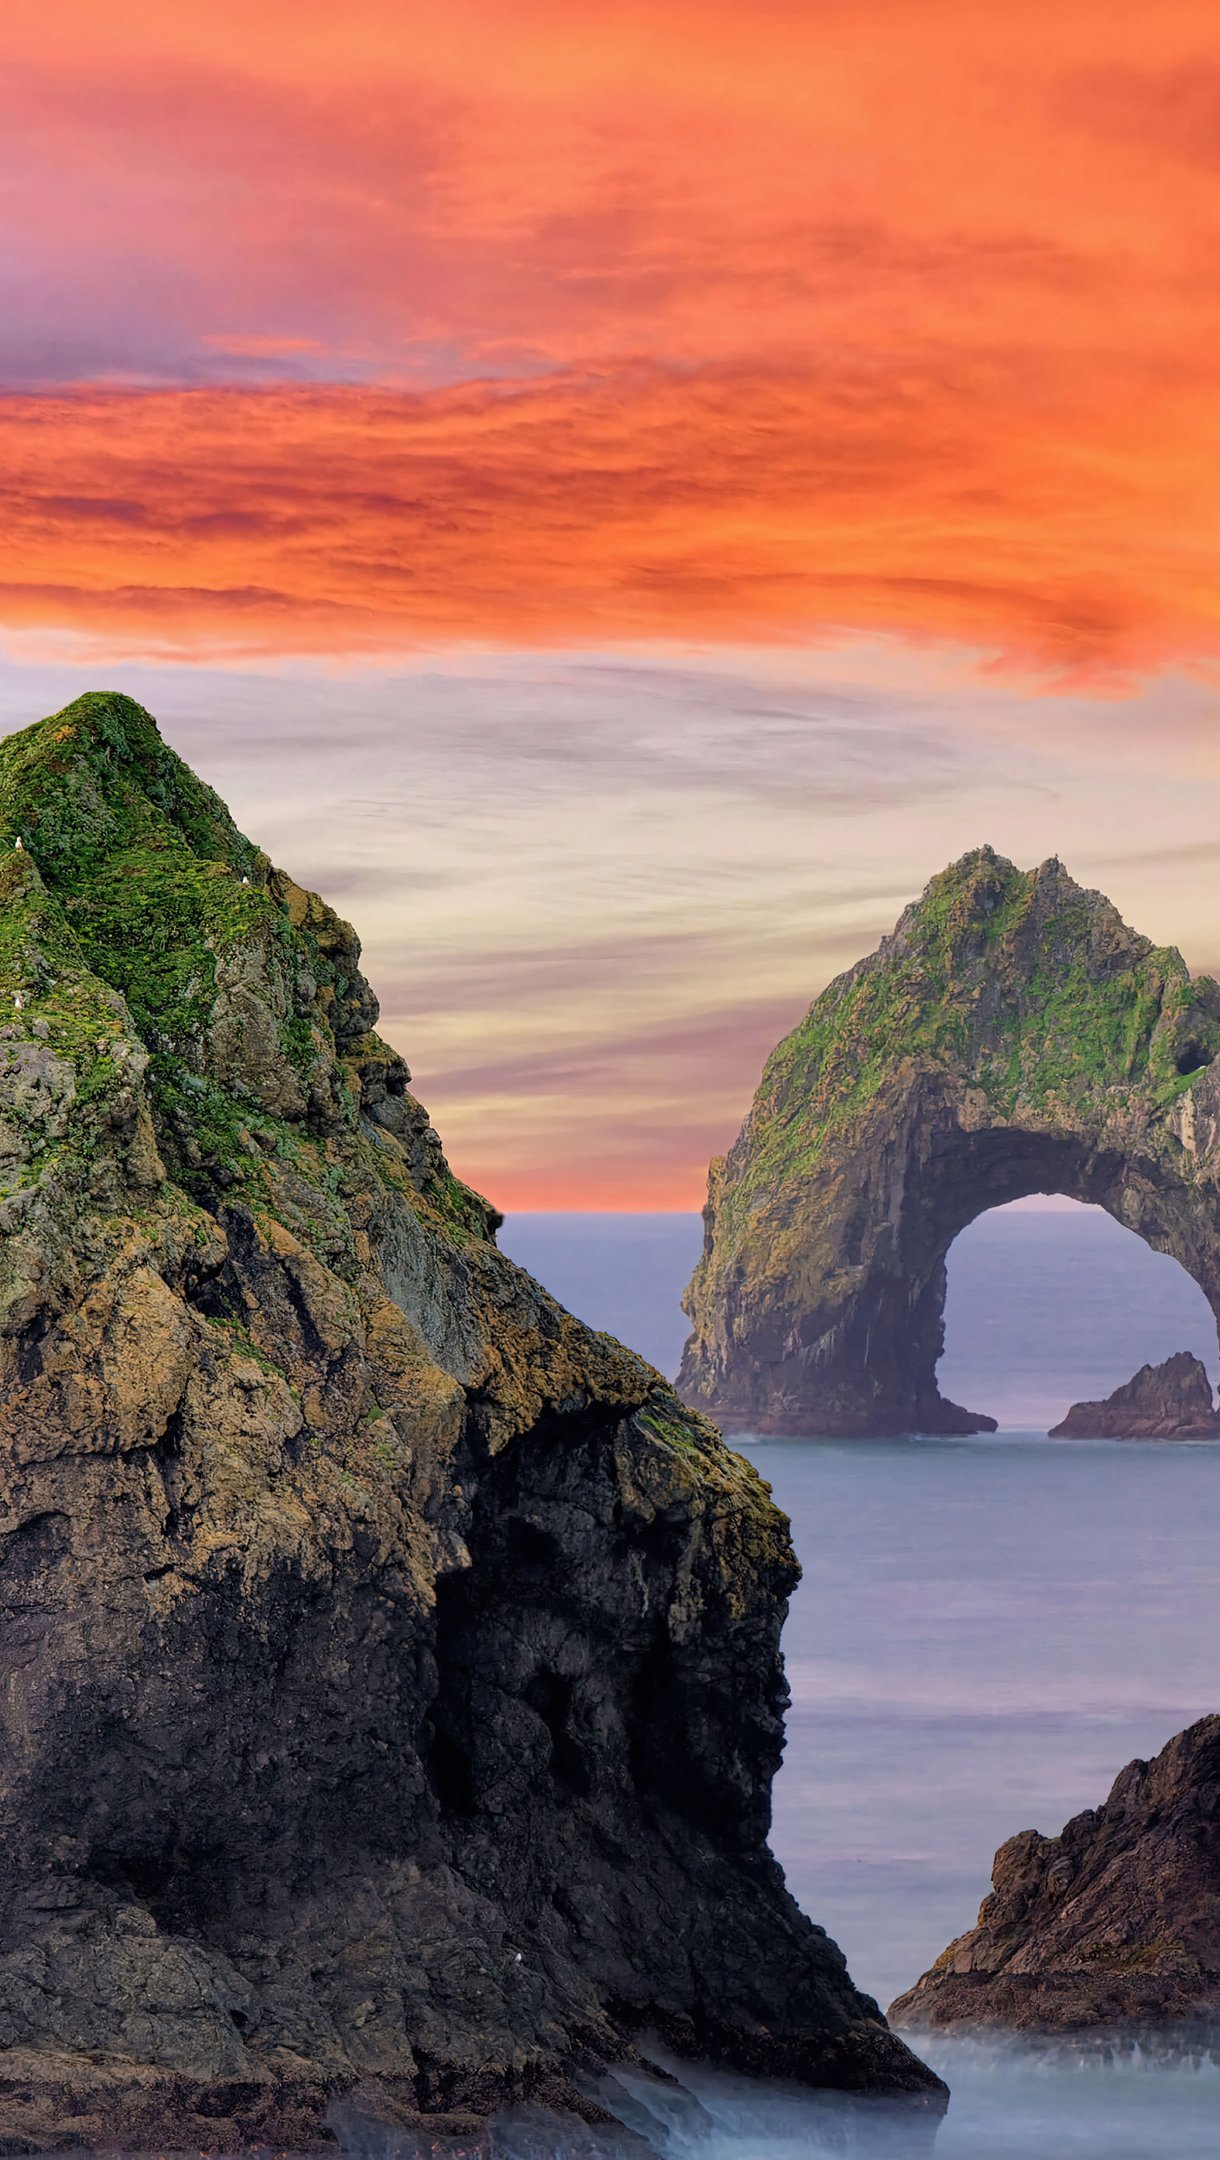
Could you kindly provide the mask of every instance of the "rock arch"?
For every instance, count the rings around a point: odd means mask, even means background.
[[[877,951],[832,983],[770,1059],[735,1147],[711,1166],[703,1254],[684,1300],[692,1325],[678,1387],[732,1430],[854,1435],[985,1430],[993,1421],[941,1398],[935,1372],[942,1349],[947,1252],[958,1232],[986,1209],[1041,1190],[1098,1204],[1155,1248],[1176,1258],[1202,1287],[1220,1324],[1220,1063],[1220,989],[1209,977],[1192,978],[1180,955],[1132,932],[1104,896],[1080,888],[1056,859],[1025,873],[984,847],[937,876]]]

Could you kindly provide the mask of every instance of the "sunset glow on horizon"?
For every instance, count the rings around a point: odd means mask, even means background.
[[[1220,674],[1220,23],[1198,0],[1147,7],[874,0],[561,8],[555,0],[379,0],[179,11],[158,0],[14,0],[0,90],[4,306],[0,327],[0,703],[14,726],[102,679],[134,689],[256,834],[354,916],[388,1015],[457,1165],[503,1205],[696,1206],[708,1155],[732,1137],[766,1047],[942,861],[985,838],[1033,860],[1056,851],[1196,965],[1215,964]]]

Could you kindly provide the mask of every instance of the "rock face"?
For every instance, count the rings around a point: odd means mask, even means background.
[[[331,2100],[355,2090],[362,2115],[484,2113],[518,2097],[572,2103],[576,2070],[623,2057],[641,2023],[740,2065],[863,2091],[940,2090],[849,1982],[840,1953],[790,1900],[765,1844],[786,1699],[777,1639],[796,1564],[767,1488],[636,1356],[576,1322],[495,1250],[493,1211],[455,1179],[377,1019],[352,930],[258,853],[130,699],[93,695],[0,746],[0,2137],[9,2151],[72,2143],[176,2146],[315,2143]]]
[[[1216,1413],[1210,1381],[1203,1363],[1188,1352],[1179,1352],[1157,1366],[1147,1364],[1102,1402],[1076,1402],[1059,1425],[1052,1429],[1049,1437],[1186,1439],[1220,1437],[1220,1415]]]
[[[951,1945],[911,1991],[892,2004],[890,2016],[906,2027],[940,2027],[960,2023],[1065,2032],[1109,2025],[1135,2026],[1220,2019],[1220,1717],[1211,1716],[1179,1735],[1151,1762],[1134,1761],[1120,1774],[1104,1807],[1076,1816],[1056,1839],[1029,1830],[1011,1839],[996,1853],[992,1893],[983,1903],[976,1927]]]
[[[1133,933],[1102,896],[1080,889],[1055,860],[1027,874],[982,848],[937,877],[876,952],[833,983],[769,1060],[748,1118],[729,1156],[711,1165],[703,1255],[686,1296],[692,1324],[678,1390],[736,1430],[853,1435],[990,1430],[995,1421],[942,1399],[937,1387],[949,1245],[970,1220],[990,1207],[1042,1190],[1096,1203],[1189,1270],[1220,1315],[1220,1017],[1220,989],[1207,978],[1191,979],[1180,956]]]

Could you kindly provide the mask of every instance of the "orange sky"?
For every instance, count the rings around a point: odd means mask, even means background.
[[[0,625],[11,655],[183,669],[302,666],[331,682],[337,661],[415,668],[421,657],[730,648],[764,678],[774,656],[906,649],[914,695],[942,667],[974,671],[978,717],[953,721],[959,741],[1002,725],[1004,687],[1130,703],[1158,681],[1210,683],[1219,653],[1220,18],[1204,4],[1025,0],[686,0],[580,8],[554,0],[301,0],[183,9],[158,0],[8,0],[0,117]],[[485,1149],[523,1191],[592,1189],[528,1133],[526,1078],[511,1113],[480,1098]],[[648,1190],[694,1194],[693,1157],[728,1118],[716,1110],[681,1159],[653,1129],[633,1141]],[[1179,702],[1159,739],[1190,777],[1215,723]],[[615,1078],[585,1065],[569,1079],[576,1128],[603,1117]],[[572,728],[599,725],[573,689]]]
[[[1191,357],[1165,385],[1135,371],[1090,399],[1081,384],[1034,382],[1018,363],[943,359],[934,371],[898,361],[884,387],[838,354],[824,363],[722,363],[681,372],[643,361],[607,379],[550,373],[521,384],[465,384],[419,392],[323,385],[16,395],[0,403],[0,607],[11,625],[62,625],[174,651],[390,651],[452,638],[548,646],[651,636],[820,641],[844,628],[890,629],[992,646],[1013,664],[1101,678],[1220,650],[1215,531],[1220,512],[1209,451],[1220,403]]]
[[[0,610],[10,623],[68,624],[176,646],[378,649],[454,636],[531,644],[656,633],[783,639],[877,625],[988,645],[1037,665],[1101,671],[1215,651],[1220,222],[1220,27],[1209,8],[902,4],[623,7],[358,5],[259,9],[78,6],[19,7],[0,98],[13,306],[0,348],[13,396],[0,413],[5,509]]]

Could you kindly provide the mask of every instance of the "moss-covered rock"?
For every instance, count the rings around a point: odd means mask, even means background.
[[[1208,978],[1192,979],[1180,955],[1130,931],[1104,896],[1081,889],[1056,860],[1027,873],[982,848],[937,876],[876,952],[831,984],[770,1059],[738,1142],[710,1171],[704,1252],[686,1297],[693,1326],[679,1385],[684,1396],[741,1429],[858,1433],[970,1431],[993,1422],[942,1400],[934,1376],[943,1341],[945,1254],[960,1229],[985,1208],[1043,1189],[1099,1203],[1194,1274],[1220,1314],[1220,1087],[1213,1061],[1220,1046],[1220,989]]]
[[[640,2024],[741,2063],[854,2088],[936,2090],[787,1895],[764,1845],[785,1700],[777,1637],[795,1569],[784,1523],[755,1474],[628,1349],[581,1326],[495,1249],[495,1212],[455,1177],[378,1019],[350,926],[269,864],[128,698],[93,695],[0,746],[0,1721],[0,2142],[179,2147],[313,2143],[333,2095],[360,2084],[365,2115],[482,2113],[531,2094],[582,2106],[576,2074],[628,2052]]]

